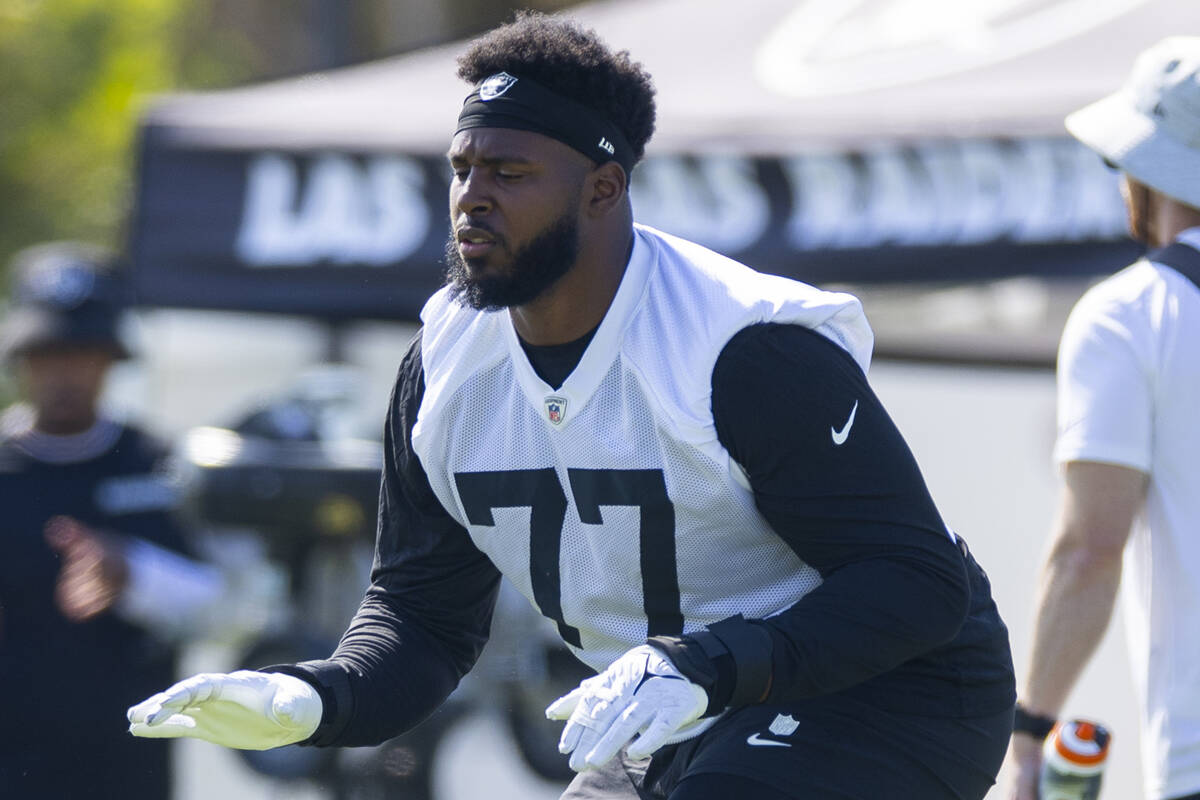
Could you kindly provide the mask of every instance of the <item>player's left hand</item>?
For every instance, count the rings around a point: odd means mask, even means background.
[[[549,719],[567,720],[559,744],[560,753],[570,753],[569,767],[578,771],[602,766],[628,744],[627,754],[634,759],[647,757],[666,744],[683,728],[700,718],[708,704],[708,696],[703,689],[685,678],[665,656],[648,645],[641,645],[626,652],[603,672],[582,682],[579,687],[552,703],[545,711]]]

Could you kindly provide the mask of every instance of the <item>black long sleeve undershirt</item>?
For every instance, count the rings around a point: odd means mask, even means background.
[[[385,461],[381,488],[376,553],[370,588],[331,658],[277,669],[303,677],[317,686],[325,704],[324,719],[309,744],[347,746],[377,744],[412,728],[439,707],[475,663],[487,639],[500,581],[499,571],[474,545],[467,532],[448,515],[434,495],[423,468],[412,449],[411,434],[424,390],[419,333],[401,363],[384,430]]]
[[[829,693],[863,682],[954,638],[966,617],[971,595],[962,554],[948,533],[905,442],[848,354],[820,335],[797,326],[759,325],[740,331],[719,359],[713,373],[713,409],[720,441],[747,473],[759,511],[799,557],[822,573],[823,583],[791,609],[764,622],[773,642],[771,700],[782,700]],[[846,439],[837,445],[834,436],[845,427]]]
[[[849,690],[865,694],[882,707],[944,715],[997,712],[1012,702],[1012,671],[1006,632],[991,599],[987,579],[961,543],[948,532],[928,492],[914,457],[859,368],[846,352],[819,334],[796,325],[762,324],[743,329],[726,345],[714,368],[712,405],[718,438],[747,474],[759,511],[797,555],[820,572],[824,582],[787,611],[765,620],[732,620],[711,627],[712,635],[658,638],[652,642],[677,659],[707,670],[714,712],[729,702],[784,701]]]

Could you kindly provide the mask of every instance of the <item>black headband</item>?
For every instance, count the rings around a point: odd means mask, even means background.
[[[556,93],[526,78],[514,77],[504,71],[484,79],[466,98],[458,119],[456,133],[467,129],[485,127],[515,129],[539,133],[564,143],[600,164],[616,160],[628,177],[635,161],[632,149],[616,126],[592,109]]]

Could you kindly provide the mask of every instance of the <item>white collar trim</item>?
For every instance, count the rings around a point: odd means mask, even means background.
[[[65,435],[54,435],[36,430],[33,425],[34,417],[32,409],[26,405],[17,405],[5,412],[0,422],[0,432],[17,448],[32,458],[45,463],[56,464],[78,463],[94,459],[108,452],[115,445],[121,434],[121,426],[112,420],[100,418],[88,429],[77,434]]]
[[[537,375],[521,345],[510,318],[503,326],[505,338],[517,381],[530,402],[551,428],[564,428],[596,391],[610,368],[620,346],[626,327],[640,305],[655,265],[655,253],[635,226],[633,249],[620,284],[610,306],[579,362],[557,390],[552,388]],[[547,411],[548,404],[555,400],[563,401],[561,408],[565,412],[558,423],[552,422]]]

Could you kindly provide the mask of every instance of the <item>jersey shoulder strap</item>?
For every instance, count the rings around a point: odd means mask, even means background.
[[[1188,279],[1200,290],[1200,251],[1182,242],[1175,242],[1167,246],[1150,252],[1145,256],[1147,260],[1170,267]]]

